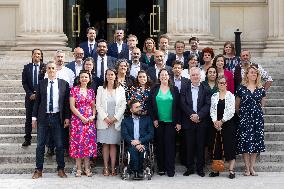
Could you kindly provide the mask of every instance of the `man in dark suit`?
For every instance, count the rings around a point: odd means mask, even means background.
[[[119,30],[115,30],[115,40],[114,42],[109,44],[108,49],[108,56],[114,57],[115,58],[119,58],[119,54],[124,51],[127,51],[128,49],[128,47],[126,43],[125,44],[123,40],[124,38],[124,30],[118,29]]]
[[[155,65],[153,67],[151,66],[148,68],[147,73],[150,78],[154,83],[157,82],[159,73],[162,68],[166,68],[169,74],[170,74],[170,78],[173,79],[173,75],[172,68],[170,66],[166,66],[164,60],[164,53],[163,51],[157,50],[154,55]]]
[[[169,57],[173,57],[174,55],[174,53],[168,51],[169,43],[169,37],[165,34],[164,34],[160,36],[159,39],[159,50],[162,51],[163,51],[164,55],[164,63],[169,66],[171,66],[171,63]]]
[[[83,69],[83,65],[84,51],[81,47],[78,47],[74,49],[74,53],[73,53],[75,60],[67,64],[66,67],[72,70],[75,75],[76,76],[74,77],[79,76],[80,71]]]
[[[204,160],[205,136],[207,124],[207,119],[209,115],[210,109],[210,94],[208,90],[200,81],[200,69],[196,67],[190,68],[190,74],[191,82],[188,82],[186,86],[181,88],[180,97],[180,102],[182,113],[182,132],[184,132],[184,139],[186,150],[186,163],[187,171],[182,175],[187,176],[194,173],[194,165],[199,176],[204,177],[205,175],[203,170],[204,164]],[[196,165],[194,162],[194,158],[196,155]]]
[[[187,55],[186,57],[184,52],[185,50],[185,43],[182,41],[176,41],[174,45],[174,46],[176,53],[174,54],[170,54],[168,58],[168,61],[166,62],[168,66],[172,66],[173,62],[173,61],[177,60],[183,63],[183,68],[186,69],[188,68],[188,62]]]
[[[69,108],[69,87],[68,82],[61,79],[56,79],[56,64],[52,62],[47,64],[47,73],[48,77],[40,81],[37,88],[36,95],[35,103],[33,108],[32,119],[32,127],[35,128],[37,127],[37,137],[36,160],[36,168],[32,178],[35,179],[42,177],[42,172],[43,168],[45,147],[48,131],[51,134],[56,148],[56,159],[58,166],[57,168],[58,172],[58,176],[62,178],[66,178],[67,176],[64,171],[65,164],[64,159],[63,134],[63,128],[69,126],[70,111]]]
[[[142,70],[147,71],[148,67],[148,65],[144,63],[140,62],[141,54],[141,52],[139,48],[135,47],[132,51],[131,57],[132,61],[129,62],[129,65],[130,75],[134,77],[135,79],[137,76],[139,71]]]
[[[105,76],[105,72],[108,68],[113,69],[115,69],[116,58],[110,57],[112,56],[107,56],[108,49],[107,42],[106,40],[102,39],[97,42],[97,53],[95,57],[94,58],[95,63],[94,68],[94,72],[99,79],[100,77],[100,82],[103,83],[104,81]]]
[[[38,82],[44,78],[45,70],[45,66],[42,61],[42,51],[39,49],[36,49],[32,50],[32,63],[25,65],[22,74],[22,85],[24,89],[26,94],[25,99],[26,117],[25,128],[25,142],[21,145],[25,147],[31,145],[32,121],[32,112],[34,104],[34,101],[36,97],[36,88],[38,84]]]
[[[202,51],[199,51],[198,49],[199,43],[199,39],[196,37],[191,37],[189,40],[189,44],[191,48],[189,51],[185,51],[185,53],[184,53],[186,57],[188,57],[193,54],[195,54],[198,58],[198,65],[200,66],[202,63],[203,62],[202,57],[203,57],[202,55]]]
[[[88,57],[93,57],[93,59],[96,55],[96,50],[97,46],[96,39],[96,29],[94,27],[91,27],[87,28],[87,36],[88,40],[83,42],[79,44],[79,48],[80,46],[83,50],[84,52],[84,56],[83,60],[84,59]]]
[[[138,100],[132,100],[129,105],[132,116],[126,117],[122,122],[121,127],[121,131],[122,137],[128,147],[128,151],[130,155],[130,161],[128,173],[130,174],[134,174],[134,177],[139,178],[143,178],[143,166],[144,154],[148,149],[149,142],[153,139],[154,133],[154,128],[151,120],[149,116],[141,116],[141,105]]]
[[[127,41],[128,49],[124,50],[122,50],[120,54],[118,56],[119,59],[128,59],[126,60],[131,61],[132,52],[134,48],[136,48],[137,43],[138,45],[138,40],[136,36],[132,34],[128,35]]]

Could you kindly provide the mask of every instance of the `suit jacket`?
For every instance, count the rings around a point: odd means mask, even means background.
[[[47,94],[48,78],[44,78],[46,79],[40,81],[38,87],[37,87],[35,104],[34,104],[32,116],[37,118],[38,123],[46,123],[47,100]],[[66,119],[70,119],[70,112],[69,97],[70,93],[69,86],[68,82],[65,81],[61,79],[58,79],[59,97],[59,106],[61,122],[63,123],[65,118]]]
[[[117,61],[117,59],[110,56],[107,56],[107,68],[114,69],[115,69],[116,59]],[[96,54],[96,56],[94,58],[94,74],[97,75],[97,64],[98,54]],[[102,82],[104,82],[104,78],[102,75],[100,78]]]
[[[71,61],[73,62],[70,62],[66,65],[64,66],[66,67],[73,71],[73,72],[76,77],[76,70],[75,65],[75,61]]]
[[[170,55],[169,53],[168,59],[166,63],[167,66],[171,66],[172,67],[173,60],[174,62],[176,59],[176,54],[172,53]],[[183,56],[184,58],[184,63],[183,67],[184,69],[188,69],[188,58],[185,54],[185,52]]]
[[[152,122],[149,116],[141,116],[139,120],[139,140],[143,145],[147,144],[153,139],[154,135],[154,128],[152,124]],[[127,144],[131,144],[131,140],[134,140],[134,124],[132,116],[124,118],[121,124],[121,133],[122,137],[125,141]]]
[[[107,124],[104,121],[104,119],[108,116],[107,109],[107,98],[108,94],[107,93],[107,89],[104,89],[103,86],[100,86],[97,91],[96,101],[97,117],[97,128],[100,129],[104,129],[108,128]],[[125,91],[123,87],[121,86],[119,86],[119,87],[115,89],[115,99],[116,103],[115,108],[115,113],[114,117],[119,121],[115,122],[115,129],[119,131],[120,131],[121,126],[121,122],[123,118],[124,113],[126,108],[126,102]]]
[[[147,74],[154,83],[156,83],[158,79],[156,76],[156,71],[155,67],[150,66],[149,68],[148,66],[147,73]],[[173,75],[172,68],[168,66],[165,66],[165,67],[169,73],[170,77],[170,79],[174,80],[173,79]]]
[[[129,61],[131,61],[131,57],[129,60],[129,51],[130,51],[127,47],[127,49],[120,51],[122,52],[118,54],[118,59],[125,59]]]
[[[34,88],[33,83],[33,63],[28,63],[30,64],[25,65],[23,70],[22,73],[22,85],[25,91],[26,95],[26,101],[33,93],[34,95],[34,91],[36,91],[36,85]],[[46,66],[44,63],[40,63],[38,78],[38,82],[44,78]]]
[[[204,63],[202,59],[203,55],[202,56],[202,51],[199,51],[199,49],[197,55],[198,53],[197,57],[198,55],[198,63],[201,65],[205,64]],[[190,51],[185,51],[184,54],[185,57],[189,58],[189,56],[193,53]]]
[[[140,62],[140,70],[142,70],[147,71],[149,67],[148,65],[142,62]],[[133,61],[128,61],[129,65],[129,72],[131,70],[132,62]]]
[[[115,58],[119,58],[118,47],[117,49],[117,44],[115,41],[114,43],[110,43],[108,47],[108,51],[107,55]],[[123,51],[127,51],[128,53],[128,47],[126,43],[123,43],[122,46],[121,54]]]
[[[171,52],[168,52],[168,58],[165,64],[168,66],[172,67],[172,66],[173,56],[175,61],[175,54]]]
[[[156,99],[156,95],[157,97],[160,88],[160,84],[157,84],[151,89],[150,94],[148,100],[148,106],[149,114],[150,114],[153,121],[155,120],[159,120],[158,113],[158,109]],[[174,125],[179,124],[180,124],[180,106],[179,108],[180,101],[180,97],[179,92],[177,87],[174,86],[170,88],[171,93],[173,97],[172,110],[172,120]]]
[[[89,57],[93,57],[93,58],[97,55],[96,51],[97,47],[97,43],[96,42],[93,48],[93,50],[90,54],[89,50],[88,41],[85,41],[81,43],[80,42],[79,47],[81,47],[84,51],[84,58],[82,59],[85,59]]]
[[[211,96],[207,87],[202,83],[200,83],[198,95],[197,104],[197,112],[193,111],[193,106],[191,88],[191,82],[188,82],[185,86],[181,88],[180,97],[180,107],[182,111],[182,115],[181,120],[183,129],[187,129],[191,127],[196,124],[190,120],[190,116],[197,113],[199,117],[200,123],[197,124],[203,124],[202,125],[206,124],[209,116],[211,100]]]

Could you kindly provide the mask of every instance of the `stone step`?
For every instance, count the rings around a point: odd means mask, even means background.
[[[18,73],[4,73],[0,74],[0,80],[21,80],[22,78],[22,74],[17,72]]]
[[[284,132],[265,132],[265,141],[284,141]]]
[[[25,93],[25,92],[22,86],[16,87],[10,87],[12,86],[8,87],[1,87],[0,85],[0,89],[1,93]]]
[[[24,134],[25,132],[25,126],[24,124],[20,124],[18,125],[0,125],[0,134]],[[32,133],[36,133],[36,129],[34,129],[33,128]]]
[[[18,100],[14,101],[0,101],[0,107],[3,108],[16,108],[14,107],[19,108],[25,108],[25,104],[24,100]]]
[[[284,87],[282,86],[276,86],[272,85],[268,90],[268,92],[284,92]]]
[[[19,144],[24,142],[24,138],[25,134],[0,134],[0,143],[19,143]],[[36,134],[32,134],[32,138],[31,142],[34,143],[36,142]]]
[[[25,100],[25,93],[0,93],[0,101],[10,101],[21,100]]]
[[[265,147],[267,151],[274,151],[272,152],[276,151],[280,151],[284,152],[284,141],[265,141]]]
[[[6,154],[4,155],[9,155],[18,154],[16,155],[25,154],[35,154],[36,150],[36,143],[31,143],[31,145],[27,147],[22,147],[22,143],[1,143],[0,146],[0,156]]]
[[[264,127],[266,132],[284,132],[284,123],[264,123]]]
[[[265,106],[268,107],[284,107],[284,99],[270,99],[268,98],[265,102]]]
[[[0,115],[3,116],[23,116],[27,115],[25,113],[25,108],[0,108]]]
[[[284,92],[267,92],[267,94],[266,94],[268,99],[279,99],[283,98],[284,94]]]
[[[0,80],[0,86],[3,87],[18,87],[22,86],[22,81],[20,80]]]
[[[24,124],[25,122],[25,116],[0,116],[0,125],[7,125],[12,124],[10,125],[14,124],[18,125],[19,124]]]
[[[284,123],[284,115],[264,115],[264,121],[267,123]]]
[[[267,115],[283,115],[284,113],[284,107],[265,107],[264,110],[264,114]]]

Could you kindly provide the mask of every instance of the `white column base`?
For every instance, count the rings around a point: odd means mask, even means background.
[[[265,50],[264,48],[262,56],[277,57],[284,57],[284,38],[268,38],[265,45]]]

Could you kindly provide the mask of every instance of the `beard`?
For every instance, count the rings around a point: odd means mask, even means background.
[[[141,115],[141,111],[136,111],[138,112],[132,112],[132,114],[136,116],[140,116]]]

